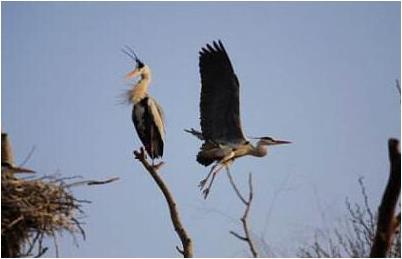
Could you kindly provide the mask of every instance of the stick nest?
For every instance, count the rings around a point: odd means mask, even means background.
[[[84,216],[81,206],[84,201],[75,199],[68,187],[72,185],[65,183],[66,178],[48,177],[50,176],[33,179],[25,179],[17,178],[13,173],[6,170],[2,170],[1,193],[1,205],[2,213],[1,224],[2,246],[1,257],[23,257],[34,256],[38,257],[46,253],[47,247],[43,247],[42,242],[45,237],[53,237],[56,241],[56,232],[67,231],[75,237],[75,233],[80,233],[85,240],[85,234],[78,220]],[[55,244],[57,254],[57,241]],[[33,250],[38,250],[34,254]]]

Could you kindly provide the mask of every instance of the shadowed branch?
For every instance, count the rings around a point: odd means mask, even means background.
[[[168,204],[170,215],[174,228],[178,235],[182,243],[183,249],[181,249],[176,245],[177,252],[178,251],[186,258],[193,257],[192,240],[188,235],[181,222],[177,208],[176,203],[171,193],[162,179],[157,172],[163,164],[162,162],[154,166],[150,165],[148,162],[143,148],[141,148],[140,151],[134,151],[134,155],[137,160],[139,160],[154,180],[162,192]]]
[[[376,234],[374,240],[374,242],[370,253],[370,257],[386,257],[392,242],[395,232],[395,226],[399,227],[400,218],[395,217],[395,209],[400,195],[401,185],[401,160],[399,140],[394,139],[390,139],[388,143],[390,164],[390,173],[387,185],[383,195],[381,203],[378,210],[378,217]]]

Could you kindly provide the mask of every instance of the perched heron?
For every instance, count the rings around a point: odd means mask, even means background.
[[[127,47],[121,50],[136,62],[136,68],[127,74],[126,79],[131,79],[139,76],[140,78],[137,83],[133,85],[132,89],[128,90],[126,94],[127,101],[133,104],[132,117],[133,122],[138,135],[152,161],[155,159],[163,156],[165,130],[164,123],[164,118],[162,109],[155,99],[148,95],[148,90],[151,80],[151,69],[139,59],[131,48]]]
[[[228,168],[229,165],[237,158],[248,155],[259,157],[264,157],[267,153],[267,146],[271,145],[288,144],[292,142],[281,140],[276,140],[270,137],[259,137],[255,146],[248,141],[245,137],[241,125],[239,107],[239,82],[231,64],[230,60],[224,47],[221,41],[215,42],[208,44],[200,50],[199,65],[201,77],[201,91],[200,108],[201,132],[194,129],[188,130],[184,130],[204,141],[197,156],[197,161],[204,166],[208,166],[215,162],[206,178],[201,181],[199,185],[204,194],[204,198],[207,197],[216,174],[224,167]],[[212,178],[206,189],[205,187],[207,182],[212,174]]]

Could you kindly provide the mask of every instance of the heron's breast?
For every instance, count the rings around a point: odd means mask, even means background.
[[[251,146],[249,145],[241,145],[237,147],[233,150],[235,154],[234,156],[235,158],[240,157],[247,155],[249,155],[251,151]]]
[[[149,81],[144,79],[143,79],[139,81],[130,92],[130,97],[129,97],[132,103],[136,104],[146,97],[147,95],[148,88],[149,84]]]

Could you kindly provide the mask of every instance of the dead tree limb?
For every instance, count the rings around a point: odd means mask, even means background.
[[[114,177],[104,180],[86,180],[78,182],[76,182],[72,183],[66,186],[71,187],[73,187],[81,185],[89,185],[87,186],[94,185],[101,185],[110,183],[116,181],[120,179],[119,177]]]
[[[399,80],[396,80],[396,87],[398,91],[400,94],[401,96],[401,89]]]
[[[176,203],[171,193],[162,179],[157,172],[160,167],[164,162],[159,163],[159,164],[154,166],[149,164],[146,158],[146,156],[143,148],[141,148],[140,151],[134,151],[134,155],[137,160],[139,160],[154,180],[162,192],[168,204],[170,215],[174,228],[178,235],[182,243],[183,249],[181,249],[176,245],[177,252],[178,251],[186,258],[193,257],[192,241],[183,226],[181,222],[177,208]]]
[[[383,195],[381,203],[378,210],[378,217],[376,233],[373,245],[371,249],[370,256],[375,258],[386,257],[392,242],[395,231],[395,209],[400,195],[401,185],[401,160],[399,140],[395,139],[389,139],[388,143],[390,164],[390,174],[386,188]]]
[[[247,200],[240,192],[234,181],[229,169],[228,167],[227,169],[227,173],[230,183],[238,197],[245,206],[245,210],[243,215],[240,220],[241,220],[243,226],[244,236],[241,235],[233,231],[230,231],[231,234],[237,238],[248,243],[250,251],[255,258],[259,256],[255,248],[255,246],[251,238],[251,237],[248,225],[248,221],[247,221],[253,197],[252,175],[250,172],[248,180],[249,190],[249,195]]]

